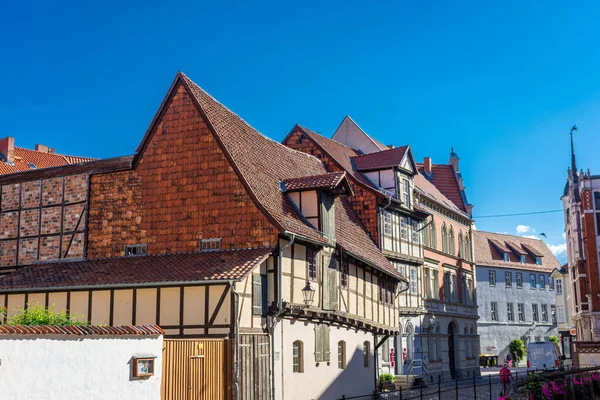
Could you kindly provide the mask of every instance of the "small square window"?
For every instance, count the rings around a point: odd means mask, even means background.
[[[210,238],[206,239],[201,239],[200,244],[200,251],[203,252],[209,252],[220,251],[221,249],[222,239],[220,238]]]
[[[133,245],[126,245],[125,248],[125,256],[130,256],[147,255],[147,244],[135,244]]]

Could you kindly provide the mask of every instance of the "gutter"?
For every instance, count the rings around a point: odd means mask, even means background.
[[[270,347],[271,345],[271,397],[273,400],[277,399],[275,392],[275,358],[274,356],[275,342],[274,338],[277,321],[277,317],[279,317],[283,311],[282,308],[282,299],[281,292],[282,278],[281,269],[282,265],[283,251],[294,244],[296,238],[296,234],[287,231],[283,234],[289,235],[290,239],[289,243],[283,247],[279,246],[279,253],[277,261],[277,269],[276,273],[277,291],[275,294],[276,298],[275,300],[277,308],[276,313],[270,318],[269,331],[271,339]],[[283,328],[282,331],[282,336],[281,340],[283,341]],[[283,362],[282,364],[282,375],[283,373]],[[282,390],[284,383],[282,379]]]
[[[240,368],[239,357],[239,301],[240,294],[235,290],[235,281],[230,281],[231,289],[232,293],[234,297],[234,310],[236,318],[234,329],[234,343],[233,347],[234,357],[234,394],[233,399],[238,400],[240,396],[239,395],[239,372]]]

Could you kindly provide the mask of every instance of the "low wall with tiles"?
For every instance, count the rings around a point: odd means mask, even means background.
[[[39,327],[20,327],[0,325],[0,386],[3,398],[14,399],[160,399],[163,332],[158,326],[136,326],[106,327],[102,326],[62,327],[43,326]],[[151,363],[154,359],[154,371],[150,375]]]

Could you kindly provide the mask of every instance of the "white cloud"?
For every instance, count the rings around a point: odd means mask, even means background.
[[[566,240],[566,234],[564,231],[562,234],[563,239]]]
[[[566,257],[567,252],[566,243],[562,243],[562,244],[555,245],[549,244],[548,247],[555,256],[556,257],[560,259],[562,257]]]
[[[536,235],[522,235],[522,237],[527,238],[534,239],[538,239],[540,238]]]
[[[531,231],[531,227],[526,225],[518,225],[516,228],[517,233],[521,234],[526,233]]]

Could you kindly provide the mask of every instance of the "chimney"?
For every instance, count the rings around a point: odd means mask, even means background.
[[[0,152],[5,159],[6,161],[11,163],[14,162],[14,138],[12,137],[6,137],[1,139],[0,140]]]
[[[425,157],[424,160],[424,168],[425,172],[429,175],[431,175],[432,171],[432,162],[431,157]]]
[[[50,152],[49,151],[49,147],[45,145],[41,144],[36,144],[35,146],[35,150],[39,152],[46,153]]]

